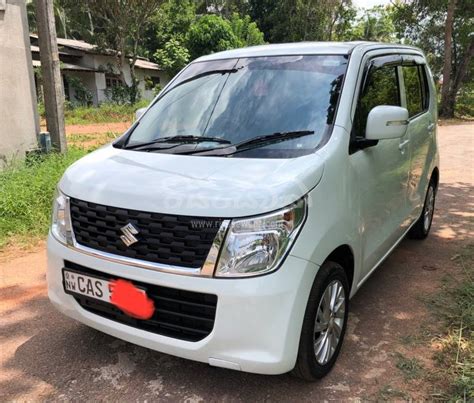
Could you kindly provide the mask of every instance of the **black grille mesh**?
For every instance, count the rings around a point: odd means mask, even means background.
[[[105,318],[147,331],[166,336],[183,340],[195,342],[201,340],[211,333],[214,325],[217,302],[217,295],[189,291],[154,285],[133,281],[135,285],[143,289],[154,302],[155,310],[153,317],[148,320],[141,320],[130,317],[112,304],[68,291],[66,293],[72,294],[81,307],[90,312]],[[65,261],[65,267],[76,272],[107,280],[117,279],[118,277],[93,270],[71,262]]]
[[[204,263],[222,221],[221,219],[170,215],[132,210],[102,205],[71,198],[70,203],[72,225],[76,241],[80,244],[98,250],[118,255],[152,262],[191,268],[200,268]],[[127,247],[120,238],[123,233],[119,230],[128,223],[132,223],[139,231],[138,242]]]

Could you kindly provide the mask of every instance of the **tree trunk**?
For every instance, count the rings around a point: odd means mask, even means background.
[[[474,56],[474,38],[472,38],[469,46],[464,53],[455,75],[451,89],[449,93],[447,109],[454,115],[454,112],[457,94],[461,85],[464,81],[471,61]]]
[[[456,4],[456,0],[449,0],[447,12],[445,31],[445,41],[444,45],[445,49],[445,57],[443,69],[443,80],[441,96],[440,116],[446,118],[452,118],[454,115],[454,108],[449,105],[453,103],[450,101],[451,86],[452,81],[451,77],[452,65],[452,39],[454,15]]]
[[[95,30],[93,21],[91,12],[87,4],[86,2],[86,4],[88,9],[87,12],[89,23],[89,29],[90,35],[92,38],[95,34]]]
[[[124,86],[129,86],[127,82],[125,77],[124,70],[126,63],[126,52],[125,39],[124,37],[120,37],[117,42],[119,43],[118,55],[118,59],[119,75],[122,82]]]
[[[59,152],[65,152],[67,147],[66,142],[64,115],[64,93],[62,79],[60,69],[60,63],[57,43],[57,39],[53,7],[53,0],[36,0],[35,4],[36,8],[36,14],[40,52],[42,78],[43,82],[44,98],[47,128],[50,133],[53,145]]]

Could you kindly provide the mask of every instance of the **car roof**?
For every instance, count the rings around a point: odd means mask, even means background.
[[[402,45],[362,41],[355,41],[353,42],[308,42],[290,43],[263,45],[224,51],[215,53],[197,58],[195,62],[218,60],[234,58],[238,58],[266,56],[301,55],[317,54],[348,55],[357,47],[364,47],[368,50],[375,49],[408,49],[420,51],[419,49],[409,46]]]

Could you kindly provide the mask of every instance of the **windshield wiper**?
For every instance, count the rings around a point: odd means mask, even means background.
[[[159,138],[149,142],[143,143],[135,144],[128,146],[122,147],[125,149],[139,150],[143,150],[149,148],[153,148],[154,144],[169,143],[191,143],[210,142],[214,142],[224,144],[230,144],[230,141],[222,138],[216,137],[197,136],[189,135],[177,135],[175,136],[170,136]]]
[[[263,146],[301,137],[314,134],[315,132],[311,130],[303,130],[299,131],[277,132],[270,134],[259,136],[234,144],[224,147],[217,147],[212,149],[195,151],[196,152],[190,152],[195,155],[218,155],[226,156]]]

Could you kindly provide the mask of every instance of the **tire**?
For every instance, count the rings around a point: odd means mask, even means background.
[[[340,351],[346,330],[349,307],[348,301],[350,290],[346,274],[341,265],[328,261],[322,265],[313,284],[308,301],[304,317],[297,359],[292,375],[307,381],[314,381],[323,377],[330,372],[336,361]],[[324,299],[331,295],[331,290],[336,293],[336,299],[341,307],[334,309],[337,314],[332,313],[328,322],[326,318],[328,317]],[[333,350],[324,341],[325,334],[328,341],[332,341]],[[342,292],[343,301],[338,297],[337,291]],[[339,334],[336,344],[332,335],[336,336]]]
[[[434,212],[436,195],[436,187],[432,180],[430,181],[425,198],[423,209],[421,215],[409,232],[409,238],[421,240],[426,238],[429,234],[432,223],[433,216]]]

